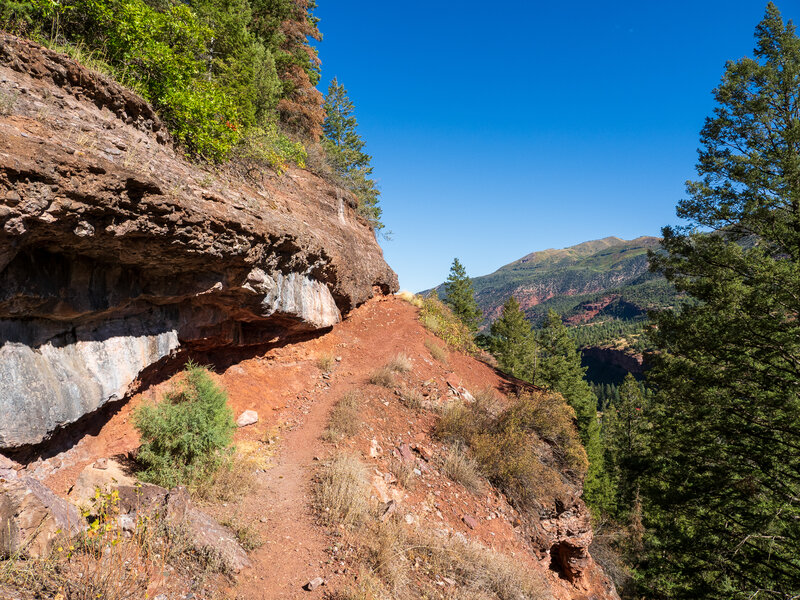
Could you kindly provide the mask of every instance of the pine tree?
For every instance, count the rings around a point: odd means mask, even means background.
[[[659,314],[654,339],[661,350],[651,379],[657,389],[652,448],[653,472],[645,478],[645,518],[650,531],[645,569],[650,598],[789,599],[800,595],[800,260],[800,40],[791,21],[786,25],[772,2],[756,31],[755,57],[729,62],[714,95],[717,106],[702,128],[697,169],[700,179],[687,184],[688,198],[678,204],[678,215],[689,223],[686,227],[663,229],[665,255],[651,255],[651,264],[694,301],[677,312]]]
[[[491,336],[490,346],[492,354],[496,357],[501,368],[511,375],[529,381],[533,381],[536,359],[536,350],[535,341],[531,325],[526,318],[516,299],[512,296],[504,303],[500,318],[493,322],[490,328]]]
[[[613,498],[609,479],[605,471],[600,426],[597,416],[597,398],[584,378],[585,368],[581,366],[580,352],[558,314],[550,309],[544,326],[538,333],[539,351],[539,359],[535,374],[534,383],[560,393],[576,412],[579,433],[586,450],[590,465],[584,482],[584,496],[589,506],[595,510],[606,511],[611,509]]]
[[[275,67],[282,83],[281,99],[276,106],[283,126],[301,137],[316,141],[320,139],[324,117],[322,95],[315,87],[320,79],[320,61],[315,48],[309,43],[309,39],[320,41],[322,37],[318,28],[318,19],[312,15],[316,4],[313,0],[251,0],[253,15],[253,29],[274,57]]]
[[[640,385],[633,376],[629,373],[618,390],[618,400],[605,411],[603,421],[603,434],[606,468],[613,482],[616,494],[617,513],[621,515],[631,511],[638,496],[639,480],[644,470],[647,458],[648,440],[650,427],[647,414],[646,398]]]
[[[482,315],[475,299],[472,281],[467,275],[463,266],[456,257],[452,264],[449,275],[444,285],[446,296],[445,301],[459,318],[473,333],[477,331]]]
[[[378,203],[380,193],[372,177],[371,156],[363,151],[365,143],[357,132],[358,123],[354,114],[354,105],[347,94],[347,90],[334,78],[330,84],[324,102],[325,119],[323,125],[323,145],[333,168],[346,182],[358,199],[358,210],[377,229],[383,228],[380,218],[382,213]]]

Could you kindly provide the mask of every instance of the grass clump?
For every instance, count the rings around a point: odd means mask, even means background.
[[[399,512],[385,520],[379,520],[371,499],[366,467],[354,454],[340,453],[322,467],[316,482],[315,501],[317,509],[328,524],[345,529],[348,542],[355,547],[359,573],[357,585],[340,590],[330,597],[337,600],[363,600],[375,598],[422,598],[439,597],[442,591],[435,583],[445,577],[456,580],[453,598],[493,598],[503,600],[542,599],[547,597],[545,583],[524,564],[475,542],[454,536],[438,535],[424,529],[406,527]]]
[[[335,443],[356,433],[361,422],[360,412],[361,404],[361,400],[358,394],[352,392],[345,395],[337,402],[332,411],[330,416],[328,425],[323,435],[324,440]]]
[[[442,462],[442,472],[453,481],[462,485],[471,492],[476,493],[480,491],[481,478],[479,468],[475,461],[469,457],[461,444],[456,444],[449,449]]]
[[[230,446],[235,428],[232,412],[228,406],[226,392],[215,384],[206,369],[190,362],[186,368],[183,382],[168,392],[159,404],[145,404],[134,412],[134,424],[140,435],[142,442],[137,458],[143,468],[138,474],[139,478],[168,488],[183,484],[194,491],[210,481],[222,466],[228,464],[232,453]]]
[[[356,455],[342,452],[337,454],[328,462],[322,468],[315,485],[315,505],[325,521],[331,525],[353,526],[366,521],[370,514],[369,487],[366,467]]]
[[[368,380],[371,384],[389,388],[393,387],[395,384],[394,371],[386,366],[384,366],[372,372]]]
[[[438,361],[446,364],[448,359],[448,354],[446,349],[432,341],[433,340],[426,339],[424,343],[433,358]]]
[[[478,350],[471,332],[467,326],[442,302],[434,295],[423,299],[419,319],[423,326],[445,342],[453,349],[470,354],[477,354]]]
[[[406,388],[402,390],[400,398],[403,405],[412,410],[418,410],[422,408],[424,399],[422,393],[415,389],[410,388]]]
[[[415,533],[408,554],[410,559],[420,558],[424,569],[429,575],[440,578],[447,577],[455,579],[463,598],[496,598],[500,600],[518,600],[522,598],[536,600],[550,597],[545,581],[539,576],[535,576],[532,570],[519,561],[482,545],[478,542],[455,537],[446,537],[419,530]]]
[[[221,522],[221,524],[231,529],[240,545],[246,552],[250,552],[262,546],[264,542],[257,530],[249,523],[245,523],[238,517],[234,516]]]
[[[406,373],[412,370],[413,365],[411,360],[407,355],[400,353],[393,357],[386,365],[386,368],[393,372],[400,373]]]
[[[423,304],[423,300],[422,296],[414,294],[408,291],[404,290],[397,293],[398,297],[407,302],[418,308],[422,308]]]
[[[335,356],[331,353],[323,353],[317,357],[317,367],[324,373],[330,373],[333,369],[336,363]]]

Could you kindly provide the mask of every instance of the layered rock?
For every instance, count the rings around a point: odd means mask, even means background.
[[[124,398],[140,373],[180,348],[207,349],[281,342],[295,335],[331,327],[345,313],[378,293],[395,292],[398,280],[383,259],[372,229],[357,216],[351,196],[305,170],[293,169],[282,177],[259,173],[259,181],[192,165],[176,152],[152,108],[139,97],[62,56],[10,35],[0,35],[0,92],[3,98],[0,120],[0,447],[8,448],[43,441],[56,427],[70,423],[110,401]]]

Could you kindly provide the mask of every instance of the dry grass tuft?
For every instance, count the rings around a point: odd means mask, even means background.
[[[411,371],[413,366],[411,359],[406,355],[402,353],[396,355],[386,364],[386,368],[393,372],[400,373],[406,373]]]
[[[451,480],[462,485],[468,490],[473,493],[479,493],[481,486],[481,478],[478,465],[466,453],[461,444],[456,444],[449,449],[442,462],[442,470]]]
[[[394,387],[395,383],[394,372],[385,366],[374,371],[370,376],[368,381],[372,384],[388,388]]]
[[[449,538],[428,532],[419,531],[415,534],[414,545],[409,551],[411,557],[419,557],[424,569],[433,577],[450,577],[457,582],[463,597],[481,598],[486,597],[503,600],[542,599],[550,597],[544,580],[518,561],[486,547],[475,541],[469,541],[456,537]]]
[[[236,515],[235,515],[221,522],[221,524],[229,528],[235,535],[240,545],[246,552],[250,552],[264,545],[264,542],[257,530],[249,523],[245,523]]]
[[[397,296],[403,300],[409,303],[418,308],[421,308],[423,304],[423,300],[421,296],[417,295],[405,290],[398,292]]]
[[[210,502],[231,502],[248,494],[255,487],[255,477],[257,470],[267,467],[268,455],[262,455],[262,444],[242,442],[242,448],[237,448],[232,456],[220,466],[203,485],[193,486],[190,490],[192,496],[198,499]]]
[[[333,369],[336,363],[335,357],[333,353],[323,353],[317,357],[317,365],[320,370],[324,373],[330,373]]]
[[[361,422],[360,409],[362,403],[359,395],[354,392],[349,392],[342,397],[336,404],[331,412],[328,425],[323,435],[324,440],[334,443],[351,436],[357,432]]]
[[[396,478],[399,485],[407,490],[412,488],[415,475],[414,471],[415,465],[413,461],[405,461],[401,459],[394,459],[390,461],[389,468],[391,472]]]
[[[323,465],[315,486],[315,505],[326,522],[332,525],[354,526],[366,521],[370,514],[369,485],[366,466],[353,454],[342,452],[335,455],[330,461]]]
[[[418,410],[422,408],[424,399],[422,393],[417,390],[410,388],[403,389],[400,397],[402,404],[413,410]]]
[[[427,339],[424,342],[425,346],[429,351],[431,355],[434,359],[438,361],[446,364],[448,360],[448,354],[446,349],[431,340]]]

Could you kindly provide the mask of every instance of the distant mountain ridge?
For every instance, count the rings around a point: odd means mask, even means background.
[[[488,323],[497,318],[504,302],[513,295],[532,319],[537,320],[543,312],[535,308],[556,299],[553,308],[563,315],[573,308],[558,300],[582,296],[575,304],[591,300],[588,296],[646,281],[654,277],[648,272],[647,251],[659,248],[660,238],[644,236],[631,240],[610,237],[589,241],[562,249],[549,249],[531,253],[502,267],[490,274],[472,279],[477,301]],[[443,295],[442,286],[437,286],[437,290]]]

